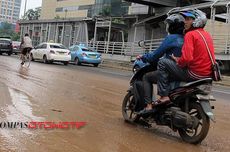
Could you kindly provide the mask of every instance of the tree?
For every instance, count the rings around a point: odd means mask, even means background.
[[[105,6],[99,14],[100,15],[105,16],[103,17],[110,16],[111,16],[111,6]]]
[[[7,22],[3,22],[1,23],[0,32],[0,36],[9,36],[13,31],[13,29],[12,24],[11,24]]]
[[[58,15],[55,15],[57,16],[53,19],[60,19],[62,18]]]
[[[0,28],[0,37],[9,37],[13,40],[15,41],[19,41],[20,40],[20,36],[19,33],[16,33],[13,28],[12,24],[11,24],[7,22],[2,22]]]
[[[37,7],[36,9],[35,7],[35,16],[37,19],[38,20],[40,18],[41,14],[41,7]]]
[[[20,33],[13,32],[11,36],[11,39],[14,41],[20,41]]]
[[[41,14],[41,7],[39,7],[35,8],[33,11],[33,9],[29,9],[22,18],[25,20],[38,20]]]

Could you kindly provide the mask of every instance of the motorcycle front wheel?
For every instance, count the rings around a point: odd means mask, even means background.
[[[199,120],[199,122],[197,127],[192,129],[187,128],[185,129],[178,129],[179,134],[184,141],[188,143],[194,144],[198,144],[202,142],[203,139],[207,136],[209,129],[210,124],[210,120],[209,118],[204,112],[200,104],[199,104],[195,102],[191,102],[189,105],[189,115],[195,117]]]
[[[122,107],[122,112],[123,118],[124,118],[126,122],[130,122],[131,123],[136,122],[138,121],[140,117],[135,112],[136,103],[134,98],[134,94],[130,92],[128,92],[124,98],[123,100]]]

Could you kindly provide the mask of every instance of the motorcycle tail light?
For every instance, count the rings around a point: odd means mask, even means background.
[[[203,94],[207,94],[206,95],[211,93],[212,89],[212,85],[210,84],[204,84],[197,87]]]

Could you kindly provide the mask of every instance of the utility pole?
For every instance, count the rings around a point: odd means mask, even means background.
[[[27,1],[28,0],[25,0],[25,4],[24,11],[24,17],[26,13]]]

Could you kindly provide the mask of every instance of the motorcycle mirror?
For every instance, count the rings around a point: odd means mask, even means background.
[[[138,46],[141,47],[145,47],[146,46],[144,40],[142,40],[138,42]]]

